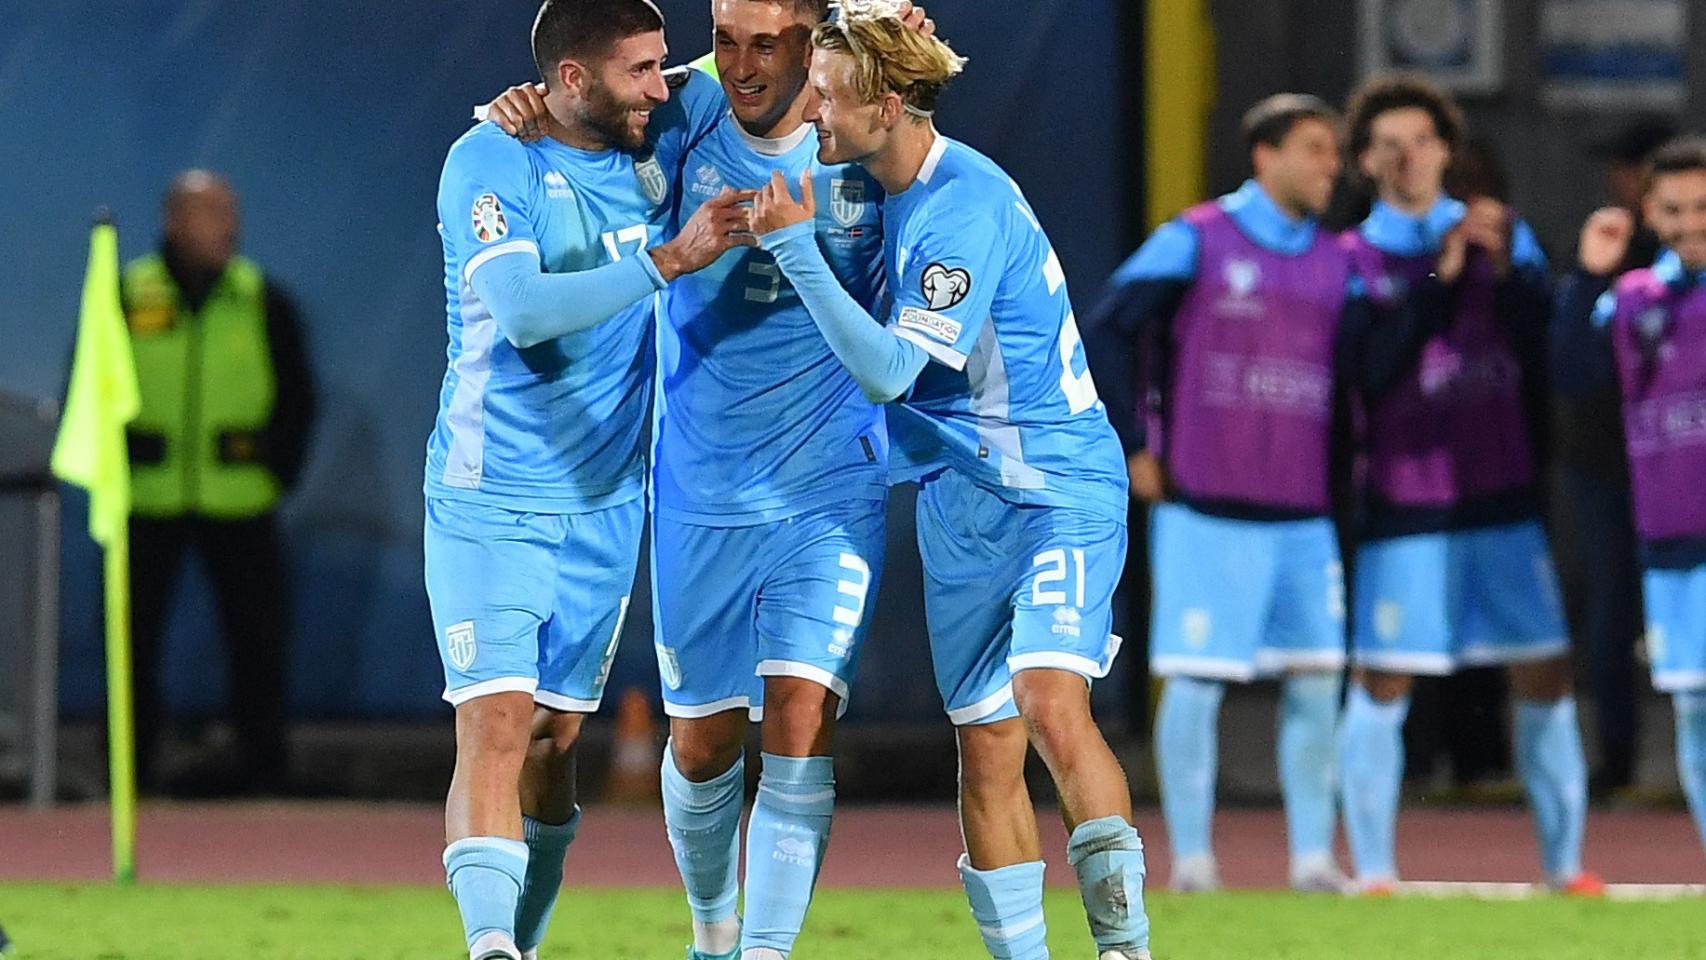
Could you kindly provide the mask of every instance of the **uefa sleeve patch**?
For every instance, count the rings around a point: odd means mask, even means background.
[[[968,296],[972,286],[972,277],[966,269],[958,267],[950,268],[938,262],[929,264],[921,276],[921,290],[932,310],[947,310],[960,303]]]
[[[959,341],[963,327],[960,322],[939,313],[914,307],[906,307],[901,310],[897,322],[898,327],[917,331],[945,344],[952,345]]]
[[[472,223],[475,236],[480,243],[490,243],[504,238],[508,232],[507,222],[500,201],[494,194],[485,193],[475,199],[472,210]]]

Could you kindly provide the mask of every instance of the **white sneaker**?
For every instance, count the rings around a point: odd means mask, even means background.
[[[479,937],[470,948],[470,960],[522,960],[521,953],[511,937],[499,931],[493,931]]]
[[[1309,893],[1324,893],[1342,895],[1352,892],[1354,885],[1350,878],[1341,871],[1330,855],[1302,860],[1292,865],[1290,872],[1290,885],[1294,891]]]
[[[1215,858],[1210,853],[1182,859],[1173,864],[1170,879],[1170,889],[1177,893],[1191,893],[1212,892],[1220,889],[1221,883]]]

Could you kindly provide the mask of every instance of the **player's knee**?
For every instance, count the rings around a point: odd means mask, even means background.
[[[820,755],[828,751],[839,700],[833,692],[812,681],[789,677],[771,677],[766,679],[763,739],[766,752],[795,756]]]
[[[745,746],[745,724],[711,722],[719,718],[706,718],[702,721],[677,721],[671,724],[670,755],[678,772],[690,782],[702,783],[712,780],[728,771],[742,754]]]
[[[476,698],[459,705],[456,711],[457,746],[460,757],[483,757],[490,761],[510,757],[519,762],[529,748],[533,703],[530,694],[506,693]]]
[[[1532,663],[1513,665],[1510,669],[1511,690],[1518,698],[1529,701],[1552,702],[1569,695],[1572,686],[1570,661],[1566,658],[1556,658]]]
[[[578,740],[585,718],[583,714],[561,712],[542,708],[537,710],[533,721],[531,750],[536,754],[542,754],[553,759],[566,759],[572,755]]]
[[[1016,705],[1033,742],[1042,750],[1073,745],[1095,727],[1089,701],[1088,685],[1082,677],[1062,671],[1025,671],[1015,677],[1014,688]]]
[[[1358,681],[1371,699],[1382,704],[1394,703],[1409,696],[1413,687],[1413,678],[1407,675],[1367,670],[1360,674]]]
[[[960,778],[963,796],[975,801],[983,798],[1004,796],[1024,789],[1024,769],[1028,746],[1028,734],[1022,722],[1010,720],[995,723],[965,726],[957,729],[960,758]]]

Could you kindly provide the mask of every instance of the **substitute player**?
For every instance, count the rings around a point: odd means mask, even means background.
[[[425,574],[446,677],[446,699],[456,707],[458,756],[447,805],[445,866],[473,960],[531,956],[541,939],[561,881],[563,856],[577,826],[573,771],[574,745],[583,717],[597,708],[633,582],[643,511],[642,425],[650,404],[652,295],[677,276],[704,267],[749,236],[742,195],[727,193],[706,204],[671,243],[659,244],[672,199],[661,168],[718,119],[722,107],[713,82],[689,78],[672,99],[659,66],[665,54],[662,17],[649,0],[546,0],[531,33],[534,58],[547,84],[548,138],[533,146],[514,141],[492,124],[477,125],[450,148],[437,197],[446,264],[449,363],[426,463]],[[653,112],[676,114],[669,137],[648,143],[645,130]]]
[[[1126,451],[1135,490],[1149,462],[1163,463],[1166,488],[1152,518],[1151,549],[1155,580],[1151,672],[1168,678],[1156,721],[1156,752],[1172,856],[1172,888],[1181,891],[1210,890],[1220,885],[1210,838],[1217,765],[1217,722],[1226,683],[1283,675],[1277,754],[1288,821],[1291,884],[1300,890],[1340,892],[1347,881],[1334,862],[1334,737],[1344,660],[1342,571],[1330,506],[1330,451],[1333,437],[1335,369],[1352,379],[1362,322],[1344,322],[1350,278],[1349,260],[1334,235],[1318,227],[1340,169],[1339,115],[1316,97],[1282,93],[1259,102],[1245,116],[1243,128],[1256,176],[1232,194],[1193,208],[1161,227],[1115,275],[1112,290],[1089,320],[1092,360]],[[1130,360],[1146,346],[1155,353],[1147,393],[1159,399],[1148,430],[1138,423],[1137,372]]]
[[[846,4],[840,21],[817,28],[807,118],[817,126],[821,162],[858,162],[884,187],[885,273],[894,302],[887,328],[838,284],[815,237],[816,186],[802,177],[800,203],[779,173],[754,204],[754,229],[802,298],[832,348],[871,400],[907,399],[889,411],[894,451],[922,482],[917,520],[936,673],[961,750],[961,816],[968,853],[958,862],[975,918],[992,956],[1046,958],[1040,843],[1022,772],[1029,742],[1034,743],[1055,777],[1071,838],[1068,849],[1101,958],[1148,958],[1148,922],[1142,906],[1143,858],[1123,774],[1090,715],[1088,681],[1106,674],[1118,646],[1111,636],[1111,595],[1124,558],[1126,482],[1117,443],[1087,372],[1059,261],[1020,190],[993,162],[937,133],[931,120],[938,96],[964,63],[947,45],[906,28],[882,3]]]
[[[1544,380],[1543,342],[1550,306],[1545,260],[1530,228],[1495,200],[1479,200],[1468,207],[1443,193],[1442,176],[1465,132],[1457,107],[1427,83],[1407,78],[1375,78],[1354,94],[1349,111],[1351,156],[1379,194],[1369,218],[1344,239],[1372,299],[1382,304],[1407,299],[1437,320],[1431,334],[1410,354],[1407,371],[1388,391],[1361,393],[1365,424],[1360,442],[1364,496],[1356,569],[1352,635],[1357,674],[1347,702],[1340,733],[1344,813],[1360,885],[1376,892],[1395,882],[1394,836],[1403,763],[1401,730],[1414,674],[1447,674],[1461,665],[1507,665],[1516,699],[1516,753],[1535,818],[1546,881],[1558,889],[1591,894],[1602,886],[1580,863],[1586,800],[1586,776],[1557,589],[1540,516],[1533,398]]]
[[[1560,292],[1551,362],[1559,389],[1586,394],[1615,383],[1621,385],[1635,520],[1642,547],[1648,650],[1655,688],[1670,695],[1674,704],[1679,775],[1702,838],[1706,842],[1706,496],[1701,495],[1706,473],[1706,139],[1691,136],[1662,147],[1652,158],[1643,215],[1665,247],[1653,267],[1629,272],[1612,284],[1614,273],[1626,255],[1637,228],[1632,213],[1617,207],[1596,212],[1582,230],[1578,266]]]

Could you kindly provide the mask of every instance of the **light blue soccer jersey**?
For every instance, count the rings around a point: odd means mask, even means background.
[[[812,318],[768,251],[745,248],[731,251],[705,270],[677,279],[664,294],[659,346],[661,394],[656,431],[655,497],[658,514],[678,521],[718,527],[778,521],[833,502],[886,497],[887,433],[880,407],[868,401],[820,334]],[[811,169],[818,202],[818,244],[838,280],[859,303],[874,312],[884,291],[879,186],[860,168],[848,165],[824,166],[816,161],[817,142],[809,125],[778,141],[753,137],[728,113],[709,135],[691,146],[682,170],[677,227],[725,187],[757,190],[779,170],[795,190],[803,172]]]
[[[893,305],[889,325],[936,360],[925,369],[904,402],[889,408],[897,477],[921,476],[942,465],[953,466],[1010,503],[1078,507],[1125,522],[1127,483],[1122,453],[1090,375],[1059,259],[1019,187],[994,162],[960,142],[938,136],[915,184],[884,204],[885,256]]]
[[[673,207],[671,175],[688,143],[705,133],[724,109],[717,82],[691,70],[652,118],[652,149],[641,158],[616,149],[589,153],[549,139],[533,144],[520,143],[489,122],[477,125],[452,144],[441,178],[437,208],[444,249],[449,348],[439,412],[428,446],[425,489],[430,498],[471,500],[541,514],[582,512],[633,499],[643,490],[642,433],[651,397],[654,303],[649,297],[593,327],[522,350],[505,339],[469,281],[480,265],[507,253],[536,249],[547,273],[586,271],[642,252],[663,239]]]

